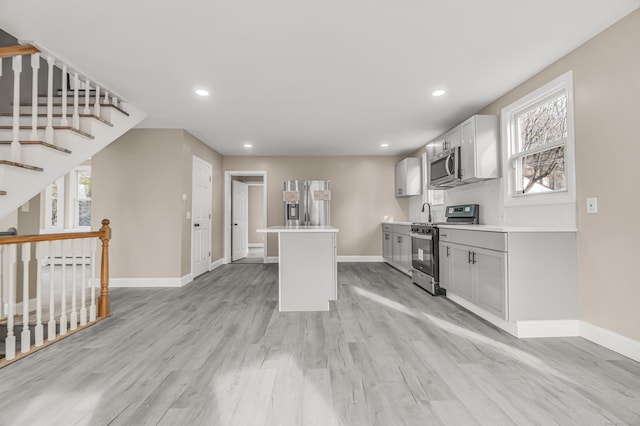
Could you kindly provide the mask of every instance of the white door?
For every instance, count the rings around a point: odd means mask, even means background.
[[[248,253],[248,184],[234,180],[232,184],[232,260],[235,261],[247,257]]]
[[[208,163],[195,156],[194,155],[193,160],[192,201],[192,274],[194,278],[208,271],[211,263],[211,222],[212,200],[212,166]]]

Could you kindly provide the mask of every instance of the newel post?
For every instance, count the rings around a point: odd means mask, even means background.
[[[110,315],[109,283],[109,241],[111,238],[111,234],[110,221],[107,219],[103,219],[100,231],[103,234],[99,237],[102,242],[101,271],[100,275],[101,293],[98,299],[98,317],[106,317]]]

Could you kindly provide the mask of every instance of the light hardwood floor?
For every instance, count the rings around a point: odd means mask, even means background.
[[[339,298],[326,313],[278,313],[277,308],[277,264],[224,265],[181,289],[115,289],[112,293],[112,317],[0,371],[0,425],[108,425],[443,425],[640,425],[640,364],[580,338],[517,340],[443,298],[435,298],[411,284],[408,278],[386,265],[377,263],[338,264]]]

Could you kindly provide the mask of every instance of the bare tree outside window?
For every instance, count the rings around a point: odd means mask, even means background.
[[[566,189],[565,164],[565,142],[567,138],[567,96],[563,94],[517,116],[519,151],[516,166],[520,175],[516,183],[516,191],[523,194],[541,192],[561,191]],[[549,149],[543,148],[550,145]]]

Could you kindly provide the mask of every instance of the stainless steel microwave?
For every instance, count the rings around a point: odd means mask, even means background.
[[[463,184],[460,171],[460,147],[456,147],[446,150],[430,159],[429,163],[430,167],[430,178],[429,183],[431,187],[437,187],[444,188],[458,186]]]

